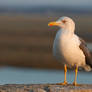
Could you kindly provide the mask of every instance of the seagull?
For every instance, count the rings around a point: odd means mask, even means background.
[[[92,59],[89,49],[88,50],[87,45],[83,39],[78,36],[74,33],[75,29],[75,25],[74,21],[70,18],[65,16],[61,17],[56,21],[52,22],[51,22],[47,25],[50,26],[56,26],[60,27],[60,31],[59,29],[58,32],[57,31],[53,46],[53,54],[59,62],[60,61],[64,66],[64,82],[62,83],[57,83],[60,84],[67,85],[68,83],[66,79],[67,67],[69,67],[75,69],[75,78],[73,84],[74,86],[78,85],[77,82],[77,77],[78,69],[81,68],[82,68],[87,71],[91,71],[92,69]],[[63,59],[65,60],[60,60]]]

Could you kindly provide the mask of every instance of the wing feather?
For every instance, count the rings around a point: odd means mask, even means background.
[[[87,45],[85,41],[81,38],[78,39],[82,42],[81,43],[80,46],[79,46],[81,50],[82,50],[85,56],[86,62],[86,64],[92,67],[92,57],[90,52],[88,48],[87,49]]]

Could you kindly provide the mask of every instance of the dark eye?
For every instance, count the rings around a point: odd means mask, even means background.
[[[66,23],[66,20],[62,20],[63,23]]]

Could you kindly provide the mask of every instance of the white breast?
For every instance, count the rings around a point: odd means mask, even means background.
[[[80,42],[77,36],[75,35],[70,36],[72,35],[68,35],[70,34],[66,32],[62,32],[61,30],[57,32],[56,37],[54,41],[53,48],[53,53],[56,58],[60,61],[62,57],[62,55],[65,60],[65,61],[61,63],[65,63],[71,66],[74,66],[76,63],[78,66],[85,65],[85,57],[82,51],[82,49],[81,51],[79,47],[80,43]]]

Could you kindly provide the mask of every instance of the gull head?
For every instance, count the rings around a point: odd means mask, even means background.
[[[68,30],[74,31],[75,27],[75,23],[74,22],[71,18],[67,17],[63,16],[65,17],[61,17],[56,21],[51,22],[47,25],[50,26],[58,26],[63,29]]]

